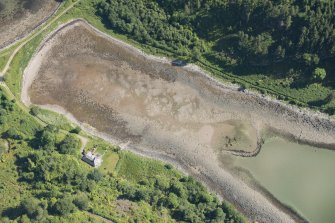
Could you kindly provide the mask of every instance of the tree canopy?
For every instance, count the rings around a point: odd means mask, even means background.
[[[276,64],[288,63],[291,68],[299,67],[313,79],[313,70],[317,67],[325,69],[332,69],[335,61],[335,0],[326,1],[308,0],[297,1],[291,0],[239,0],[235,1],[223,0],[198,0],[194,1],[168,0],[151,1],[147,0],[102,0],[98,6],[98,12],[110,27],[117,31],[127,35],[142,43],[166,50],[181,56],[187,56],[196,60],[204,57],[210,61],[224,67],[229,68],[240,65],[252,67],[270,67]]]

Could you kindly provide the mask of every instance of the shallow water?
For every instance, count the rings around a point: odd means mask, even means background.
[[[283,203],[291,207],[311,222],[320,223],[331,223],[335,222],[335,214],[334,210],[335,204],[335,176],[334,172],[335,168],[335,151],[323,150],[310,146],[289,142],[278,138],[274,138],[265,143],[263,148],[259,154],[255,157],[249,158],[241,158],[243,157],[234,158],[234,165],[240,167],[246,168],[260,184]]]

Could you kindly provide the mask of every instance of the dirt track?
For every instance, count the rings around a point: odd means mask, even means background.
[[[333,122],[316,114],[307,114],[251,93],[238,92],[234,87],[223,86],[201,73],[192,71],[197,68],[191,65],[185,69],[171,67],[168,63],[157,62],[158,58],[147,57],[133,48],[111,38],[106,39],[81,22],[63,29],[43,47],[31,62],[25,72],[22,100],[28,104],[27,89],[36,75],[36,80],[32,83],[30,94],[33,103],[44,105],[49,104],[59,105],[71,113],[78,120],[95,127],[94,133],[105,132],[104,137],[115,140],[119,143],[128,143],[127,148],[150,156],[173,162],[189,173],[198,177],[219,194],[233,203],[251,219],[261,222],[293,222],[292,218],[278,208],[279,204],[274,204],[261,194],[230,174],[226,169],[222,157],[227,149],[249,148],[247,152],[254,150],[258,141],[252,140],[260,136],[256,133],[269,128],[295,139],[332,148],[335,142],[333,136],[335,131]],[[57,107],[58,111],[65,112]]]

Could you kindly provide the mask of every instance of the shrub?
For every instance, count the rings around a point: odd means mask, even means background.
[[[72,199],[71,197],[65,197],[58,200],[53,207],[53,211],[57,214],[61,215],[62,216],[66,216],[72,213],[76,210],[76,206],[73,204]]]
[[[321,81],[325,79],[326,75],[326,70],[323,68],[321,68],[317,67],[313,72],[313,77],[316,81],[317,80]]]
[[[20,133],[15,129],[14,128],[10,128],[6,131],[5,136],[5,137],[18,140],[22,139],[22,137]]]
[[[59,147],[59,152],[63,154],[75,154],[77,149],[79,145],[79,143],[78,139],[73,136],[69,134],[68,134],[62,142]]]
[[[39,108],[36,106],[32,106],[30,110],[30,114],[34,116],[37,116],[39,113]]]
[[[71,133],[78,134],[80,133],[81,129],[78,125],[77,127],[71,130]]]
[[[89,206],[89,201],[88,197],[84,194],[79,194],[81,195],[77,195],[77,196],[73,201],[73,203],[79,208],[77,209],[84,210],[88,210]]]
[[[39,200],[35,198],[31,197],[26,199],[25,199],[21,202],[21,206],[24,213],[32,219],[40,220],[44,217],[45,213],[45,211],[40,204]]]
[[[95,169],[90,173],[88,175],[88,179],[89,179],[93,180],[97,182],[100,181],[103,177],[102,173],[98,170],[96,169]]]

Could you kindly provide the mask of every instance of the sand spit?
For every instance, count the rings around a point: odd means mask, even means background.
[[[226,153],[214,147],[218,141],[213,143],[207,140],[215,138],[215,131],[219,133],[217,138],[227,133],[224,130],[247,123],[243,128],[248,129],[244,135],[257,137],[255,150],[242,151],[245,156],[259,151],[261,140],[259,132],[267,128],[273,129],[301,142],[307,142],[333,149],[335,144],[334,133],[335,133],[334,122],[322,114],[301,110],[251,92],[238,92],[238,86],[220,83],[196,66],[188,65],[184,68],[171,68],[169,60],[148,55],[133,47],[103,33],[81,20],[76,20],[60,27],[46,39],[24,72],[22,95],[22,100],[27,106],[31,104],[28,92],[32,97],[33,102],[63,114],[89,132],[137,153],[172,163],[181,169],[203,181],[211,190],[231,202],[251,220],[261,222],[285,222],[303,221],[280,204],[234,176],[225,168],[226,164],[220,158]],[[83,39],[74,38],[78,44],[89,44],[84,47],[79,47],[74,43],[66,45],[72,38],[65,38],[66,35],[75,35],[77,31],[87,35],[81,35]],[[86,39],[93,35],[102,43],[103,48]],[[92,53],[90,46],[103,52],[103,56]],[[104,51],[108,46],[107,42],[111,44],[114,50],[113,52]],[[142,67],[136,64],[153,64],[151,68]],[[173,119],[174,126],[165,127]],[[62,51],[62,44],[71,52]],[[122,61],[119,57],[125,57],[129,62]],[[168,115],[163,117],[158,115],[163,112]],[[202,138],[207,132],[210,136]],[[130,98],[127,92],[133,92]],[[166,97],[169,92],[173,97]],[[51,57],[56,60],[46,60]],[[62,72],[57,71],[61,66]],[[158,74],[151,71],[156,69]],[[164,101],[167,105],[161,106]],[[96,60],[99,56],[103,59]],[[167,106],[172,101],[171,107]],[[116,75],[119,73],[128,75]]]

